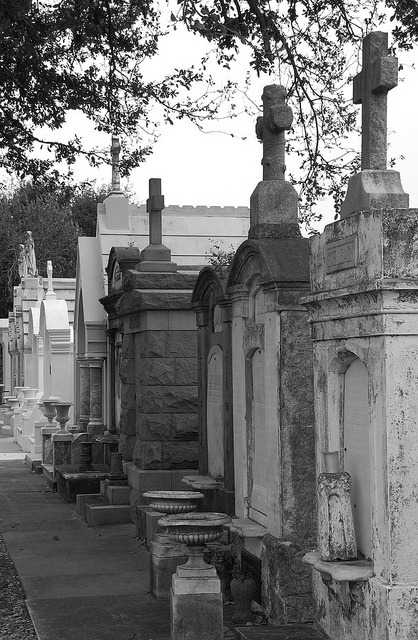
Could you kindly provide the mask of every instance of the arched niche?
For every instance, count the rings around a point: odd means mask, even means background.
[[[224,388],[223,371],[224,365],[222,348],[218,345],[214,345],[208,354],[207,361],[207,436],[208,458],[208,473],[215,478],[224,477],[224,417],[223,413],[224,409]]]
[[[352,482],[351,502],[358,550],[367,558],[371,558],[372,553],[371,532],[371,486],[370,463],[370,424],[369,391],[369,376],[367,368],[363,361],[353,352],[342,349],[336,355],[331,363],[328,382],[328,422],[326,438],[327,442],[327,450],[342,450],[342,468],[350,474]]]
[[[370,427],[368,387],[368,371],[361,359],[355,358],[346,370],[344,376],[343,432],[344,452],[344,468],[352,477],[352,505],[357,547],[367,558],[371,558],[371,511],[370,482],[370,447],[369,443]]]
[[[249,516],[264,525],[267,517],[267,445],[265,415],[265,358],[263,349],[257,348],[250,353],[247,357],[246,393],[247,401],[246,413],[247,417],[247,431],[248,453],[247,464]]]

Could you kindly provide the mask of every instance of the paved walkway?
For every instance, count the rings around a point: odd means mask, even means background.
[[[0,530],[26,592],[27,604],[40,640],[169,640],[169,605],[159,603],[149,595],[148,553],[138,542],[134,525],[130,524],[92,528],[76,513],[73,506],[64,502],[57,493],[50,492],[43,477],[32,473],[23,461],[24,455],[11,438],[0,437]]]

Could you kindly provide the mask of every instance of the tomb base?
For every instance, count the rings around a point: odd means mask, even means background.
[[[340,215],[342,219],[347,217],[354,213],[361,211],[369,211],[375,209],[405,209],[409,207],[409,195],[405,193],[402,187],[399,172],[391,170],[376,170],[366,169],[353,176],[349,180],[346,197],[341,206],[341,210]]]
[[[57,490],[61,497],[67,502],[75,502],[78,494],[100,494],[100,481],[110,478],[110,469],[107,465],[101,464],[94,465],[93,471],[85,472],[79,472],[78,465],[61,465],[55,469],[57,481]]]
[[[170,597],[170,624],[172,640],[216,640],[223,640],[223,605],[219,579],[216,574],[215,568],[188,570],[179,565],[172,579],[172,587]]]
[[[187,548],[183,545],[167,541],[166,537],[157,534],[151,544],[150,551],[150,594],[158,600],[169,599],[172,582],[172,578],[178,566],[186,563],[188,558]]]

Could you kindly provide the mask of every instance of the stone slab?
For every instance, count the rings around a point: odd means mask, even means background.
[[[221,593],[176,595],[171,593],[170,601],[171,629],[171,636],[172,640],[222,640],[223,636],[223,616],[222,597]]]
[[[93,472],[79,473],[77,465],[64,465],[56,468],[57,486],[58,494],[67,502],[75,502],[77,494],[100,494],[100,481],[109,477],[110,471],[108,465],[95,465],[95,469]]]
[[[323,640],[328,637],[316,629],[311,625],[293,625],[269,626],[254,626],[236,627],[236,636],[237,640],[319,640]]]
[[[94,597],[71,597],[71,607],[67,598],[41,599],[30,599],[27,604],[38,635],[43,640],[93,640],[98,637],[102,640],[124,640],[131,638],[138,640],[170,640],[168,607],[158,602],[149,595],[144,593],[139,598],[137,594],[127,595],[123,594]]]
[[[95,504],[86,503],[85,506],[86,521],[91,527],[112,524],[117,524],[131,521],[130,512],[130,505],[110,505],[107,501],[100,497]]]

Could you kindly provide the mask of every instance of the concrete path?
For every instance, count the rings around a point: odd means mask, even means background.
[[[32,473],[22,460],[24,456],[10,438],[1,437],[0,442],[0,530],[26,592],[27,605],[40,640],[169,640],[169,603],[161,604],[149,595],[148,553],[138,542],[134,525],[130,524],[92,528],[76,513],[72,505],[66,503],[55,493],[50,492],[43,477]]]

